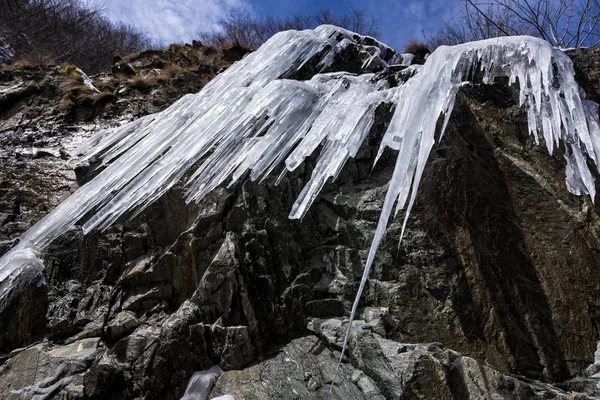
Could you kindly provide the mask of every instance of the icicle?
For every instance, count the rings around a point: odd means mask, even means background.
[[[324,25],[314,30],[280,32],[257,50],[214,79],[198,94],[185,96],[161,113],[147,116],[121,127],[102,132],[91,138],[75,152],[85,162],[99,159],[105,169],[24,234],[15,250],[23,249],[26,243],[32,248],[40,250],[77,223],[82,221],[84,233],[109,226],[125,213],[132,210],[138,213],[167,191],[199,160],[208,157],[206,161],[194,175],[190,184],[187,201],[198,201],[213,188],[221,184],[232,174],[234,181],[240,178],[245,170],[251,169],[251,179],[263,179],[287,157],[297,143],[303,142],[292,155],[300,162],[327,137],[327,152],[339,166],[330,170],[322,161],[324,175],[314,181],[336,175],[348,156],[355,154],[372,120],[375,107],[385,97],[371,81],[372,75],[353,76],[343,73],[318,75],[305,82],[285,79],[303,68],[323,70],[333,62],[336,54],[352,43],[378,48],[376,53],[388,59],[394,57],[396,53],[383,44],[336,27]],[[20,266],[10,252],[0,259],[0,278],[4,278]],[[321,185],[317,184],[305,199],[301,215],[316,196]],[[360,114],[347,113],[347,108],[360,104]],[[84,215],[92,215],[88,220],[80,221]]]

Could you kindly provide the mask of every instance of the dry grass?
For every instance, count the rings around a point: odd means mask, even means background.
[[[176,64],[172,64],[163,69],[160,75],[162,75],[170,79],[184,72],[183,68]]]
[[[109,103],[113,103],[116,102],[117,98],[112,92],[104,92],[96,93],[89,91],[87,92],[81,92],[77,93],[69,92],[63,95],[59,104],[60,110],[67,113],[72,111],[78,107],[102,107]]]
[[[117,98],[113,93],[109,92],[101,92],[99,93],[95,93],[91,95],[84,96],[81,101],[81,104],[85,106],[85,105],[98,106],[103,106],[109,103],[116,102]]]
[[[68,64],[61,70],[61,74],[64,78],[61,87],[63,92],[72,96],[76,96],[83,93],[89,92],[93,92],[92,89],[85,85],[83,77],[80,73],[78,67]]]
[[[67,92],[76,94],[81,93],[90,92],[94,92],[91,88],[85,85],[81,79],[81,81],[75,78],[68,78],[63,81],[62,88],[63,92]]]
[[[122,62],[125,63],[129,63],[133,61],[138,55],[140,53],[134,53],[126,55],[122,57],[121,58]]]
[[[146,76],[136,76],[126,81],[130,88],[144,92],[162,86],[178,75],[189,73],[191,69],[198,68],[195,66],[191,66],[188,68],[183,68],[175,63],[171,63],[160,72],[159,74]]]
[[[430,49],[429,48],[426,44],[413,40],[412,40],[407,43],[404,50],[404,53],[408,53],[413,54],[417,57],[423,58],[426,54],[431,53]]]
[[[154,92],[157,88],[161,94],[163,90],[167,97],[177,93],[195,92],[209,81],[216,73],[220,69],[230,64],[223,58],[223,49],[210,48],[197,43],[192,46],[171,45],[167,50],[149,50],[139,53],[121,56],[115,56],[112,73],[97,77],[93,82],[94,86],[99,89],[100,93],[96,92],[83,84],[83,79],[76,66],[72,65],[66,65],[60,70],[64,80],[61,85],[62,94],[60,108],[65,112],[79,118],[86,118],[98,114],[107,103],[114,103],[120,98],[130,96],[136,92],[145,93]],[[232,46],[227,51],[234,53],[240,50],[239,46]],[[128,63],[132,63],[136,68],[131,67]]]
[[[75,103],[71,98],[69,95],[64,95],[61,99],[60,103],[59,104],[59,109],[63,111],[68,111],[72,109],[75,105]]]
[[[79,71],[78,73],[79,68],[76,66],[72,64],[66,64],[61,71],[61,74],[64,76],[71,76],[76,75],[80,76]]]
[[[112,92],[115,90],[115,86],[113,82],[113,79],[109,80],[97,80],[93,81],[94,86],[97,88],[102,92]]]
[[[168,76],[161,74],[157,75],[149,76],[137,76],[127,81],[127,82],[131,88],[143,92],[148,91],[152,89],[157,88],[168,82],[170,78]]]
[[[60,102],[59,107],[63,112],[71,112],[77,107],[87,107],[99,105],[104,105],[110,102],[116,101],[116,98],[112,92],[110,82],[106,82],[103,89],[108,89],[98,93],[84,83],[83,77],[76,66],[72,65],[66,65],[61,72],[64,78],[61,87],[63,95]]]
[[[19,58],[11,63],[10,67],[14,69],[33,70],[43,70],[46,66],[41,63],[30,59],[24,58]]]

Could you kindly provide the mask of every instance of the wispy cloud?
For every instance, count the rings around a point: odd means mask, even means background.
[[[101,0],[97,2],[105,7],[108,16],[111,20],[127,22],[143,30],[157,40],[166,43],[174,43],[189,42],[194,39],[198,30],[209,31],[219,29],[220,22],[237,12],[252,11],[251,4],[246,0],[117,0]]]

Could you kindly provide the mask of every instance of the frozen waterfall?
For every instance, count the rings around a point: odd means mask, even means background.
[[[443,117],[441,135],[445,130],[459,87],[477,74],[487,84],[498,76],[508,76],[511,84],[519,83],[521,103],[527,106],[530,133],[538,141],[541,133],[550,154],[561,145],[565,148],[567,186],[572,193],[595,195],[594,183],[587,159],[597,164],[600,157],[600,127],[596,104],[585,100],[574,78],[573,66],[569,58],[545,41],[529,37],[507,37],[436,49],[421,68],[412,68],[414,74],[399,86],[390,88],[386,81],[371,73],[358,75],[342,72],[327,72],[339,53],[355,45],[364,57],[363,67],[375,62],[385,65],[410,61],[411,57],[399,54],[383,44],[333,26],[324,25],[312,30],[279,32],[260,48],[215,78],[198,94],[185,96],[163,112],[141,118],[125,126],[101,132],[84,143],[76,152],[82,161],[99,160],[104,168],[94,179],[82,187],[23,235],[18,245],[0,259],[0,282],[29,262],[39,262],[35,254],[71,227],[81,223],[84,232],[108,227],[126,213],[135,215],[161,196],[202,159],[202,164],[189,174],[187,201],[198,201],[219,185],[236,183],[249,171],[250,180],[261,180],[277,171],[281,176],[295,169],[321,146],[312,175],[291,210],[290,218],[302,218],[329,178],[335,179],[348,158],[356,156],[374,121],[376,108],[383,103],[393,103],[395,111],[379,150],[378,158],[387,146],[397,151],[397,160],[351,315],[352,321],[378,247],[395,204],[395,212],[405,210],[404,227],[410,213],[429,154],[435,142],[437,121]]]

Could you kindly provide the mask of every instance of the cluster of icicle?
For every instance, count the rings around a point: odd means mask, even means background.
[[[336,54],[353,43],[370,54],[365,63],[377,58],[380,63],[399,63],[408,59],[379,43],[333,26],[321,26],[314,30],[281,32],[213,80],[198,94],[185,96],[163,112],[141,118],[130,124],[95,135],[77,151],[82,161],[101,160],[104,169],[26,233],[16,247],[0,259],[0,282],[19,268],[53,240],[76,224],[82,224],[84,232],[108,227],[124,214],[135,215],[161,196],[202,159],[201,167],[189,174],[187,201],[197,201],[222,183],[233,184],[248,172],[251,180],[262,180],[280,168],[280,178],[300,165],[322,145],[311,177],[291,210],[290,218],[302,218],[328,179],[335,178],[349,158],[355,156],[373,124],[377,107],[383,103],[394,103],[395,110],[379,151],[379,156],[387,146],[398,151],[396,163],[351,316],[352,320],[379,244],[395,203],[397,212],[406,209],[404,225],[409,215],[426,162],[435,140],[438,118],[443,117],[442,134],[446,127],[459,87],[477,73],[486,84],[498,76],[508,76],[511,84],[519,82],[521,103],[527,106],[530,133],[538,140],[538,132],[542,133],[550,153],[562,143],[567,161],[567,184],[572,193],[595,195],[593,178],[586,162],[587,156],[597,164],[600,156],[600,133],[596,104],[585,101],[575,80],[572,64],[568,57],[544,41],[529,37],[500,38],[437,49],[417,73],[400,86],[389,88],[384,80],[378,81],[374,74],[320,73],[305,81],[287,79],[303,68],[323,72],[333,63]]]

